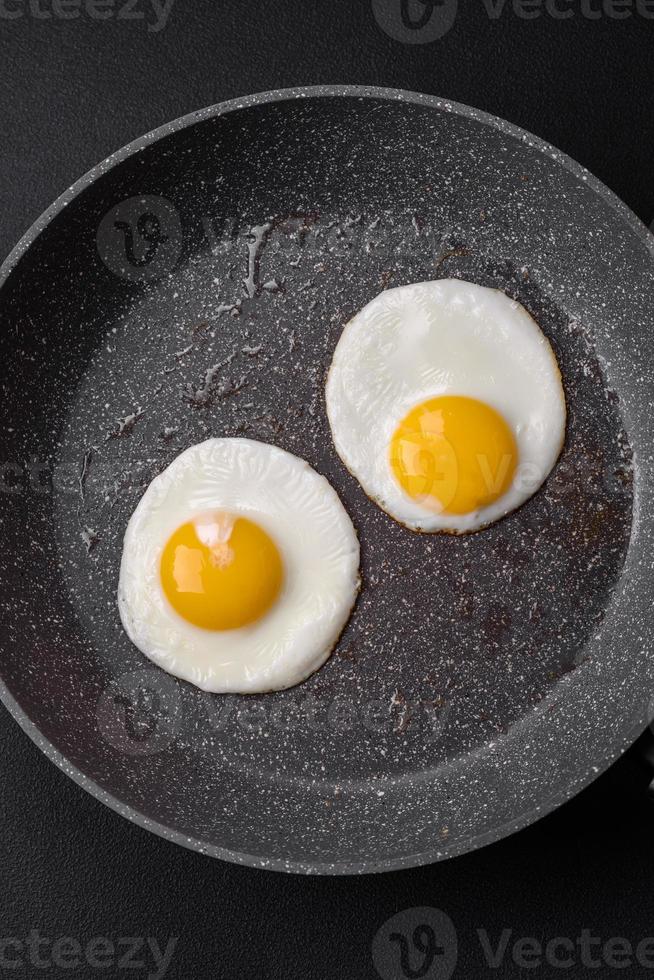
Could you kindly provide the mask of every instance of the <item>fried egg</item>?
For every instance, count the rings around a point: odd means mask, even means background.
[[[244,438],[217,438],[195,445],[183,452],[149,486],[130,519],[125,533],[118,589],[118,606],[122,623],[131,641],[151,660],[170,673],[207,691],[249,693],[284,689],[302,681],[326,661],[350,615],[359,587],[359,546],[356,532],[333,487],[303,460],[276,447]]]
[[[500,291],[460,280],[449,279],[402,286],[382,292],[347,323],[335,350],[326,385],[326,406],[335,449],[367,494],[393,518],[415,531],[463,533],[489,525],[524,503],[543,483],[559,456],[565,438],[566,406],[559,368],[550,343],[524,307]]]

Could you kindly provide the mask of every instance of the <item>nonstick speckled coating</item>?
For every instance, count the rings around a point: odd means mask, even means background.
[[[451,103],[407,93],[346,88],[273,93],[205,110],[138,141],[82,179],[32,229],[3,266],[0,299],[4,420],[1,571],[4,596],[1,671],[4,701],[39,745],[83,786],[138,823],[206,853],[261,866],[310,872],[358,872],[412,865],[460,853],[519,828],[568,798],[620,753],[646,724],[652,687],[650,586],[652,518],[652,254],[647,232],[610,193],[566,157],[507,124]],[[242,436],[274,443],[308,460],[338,491],[361,538],[363,586],[353,616],[328,664],[298,689],[242,699],[209,695],[163,674],[131,645],[121,629],[115,596],[124,527],[146,486],[182,449],[213,435]],[[561,366],[568,407],[566,448],[544,487],[526,505],[486,531],[464,537],[412,535],[379,511],[342,465],[332,445],[324,407],[324,379],[343,324],[383,288],[441,277],[459,277],[503,290],[526,305],[552,343]]]

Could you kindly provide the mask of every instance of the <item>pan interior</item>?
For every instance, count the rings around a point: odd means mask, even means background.
[[[195,124],[147,146],[92,183],[44,229],[0,293],[6,421],[3,573],[9,596],[1,672],[8,688],[46,736],[89,777],[152,820],[212,845],[292,860],[334,861],[407,854],[431,840],[429,810],[414,808],[371,832],[335,822],[329,812],[349,790],[383,796],[385,786],[431,779],[522,730],[555,698],[564,677],[583,670],[621,575],[630,542],[634,496],[632,452],[621,400],[601,347],[615,316],[605,282],[611,232],[602,202],[551,160],[512,136],[467,117],[384,100],[343,98],[255,106]],[[215,697],[163,675],[132,647],[120,626],[115,596],[124,527],[147,485],[183,449],[211,436],[241,436],[273,443],[304,458],[336,487],[361,537],[363,586],[358,604],[330,662],[299,688],[260,697]],[[345,322],[383,288],[452,275],[501,289],[524,304],[552,343],[562,372],[569,412],[564,452],[542,490],[520,509],[484,532],[462,537],[412,535],[382,513],[345,470],[332,445],[324,407],[324,378]],[[302,792],[313,797],[301,833],[279,828],[282,800]],[[457,848],[481,829],[473,812],[453,822]],[[452,800],[431,798],[441,833]]]

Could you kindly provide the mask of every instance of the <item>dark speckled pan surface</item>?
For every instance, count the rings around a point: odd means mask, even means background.
[[[284,870],[346,873],[414,865],[461,853],[522,827],[575,793],[629,745],[647,721],[652,682],[651,632],[653,373],[650,361],[654,272],[649,233],[605,188],[562,154],[497,119],[429,97],[379,90],[335,88],[268,94],[205,110],[141,139],[82,179],[35,225],[3,266],[0,295],[2,400],[2,697],[42,749],[77,781],[125,816],[178,842],[227,859]],[[162,673],[132,647],[120,626],[115,597],[123,530],[145,487],[182,449],[213,435],[242,436],[274,443],[306,459],[336,487],[361,537],[363,584],[360,599],[332,659],[306,683],[285,693],[248,698],[209,696]],[[567,445],[545,486],[526,505],[486,531],[464,537],[411,535],[378,510],[344,468],[332,447],[322,393],[331,354],[345,322],[383,288],[440,277],[459,277],[501,289],[524,304],[548,336],[560,361],[568,407]]]

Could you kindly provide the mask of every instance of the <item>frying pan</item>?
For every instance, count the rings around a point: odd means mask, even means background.
[[[630,745],[647,723],[653,682],[651,577],[653,517],[651,478],[654,384],[651,363],[654,270],[648,232],[604,186],[554,148],[496,118],[437,98],[383,89],[328,87],[273,92],[226,103],[175,121],[118,152],[77,182],[37,221],[2,266],[0,282],[2,429],[2,700],[37,745],[74,780],[119,813],[162,836],[210,855],[262,867],[310,873],[355,873],[412,866],[466,852],[524,827],[578,792]],[[115,596],[124,527],[146,486],[182,449],[212,435],[238,435],[271,442],[304,458],[333,483],[361,538],[363,589],[350,622],[327,666],[295,690],[255,697],[212,697],[159,671],[132,646],[120,627]],[[565,449],[544,487],[525,506],[484,532],[462,537],[412,535],[387,517],[363,493],[334,452],[324,412],[323,385],[333,348],[347,319],[384,288],[438,277],[461,277],[503,290],[526,306],[551,341],[561,366],[569,412]]]

